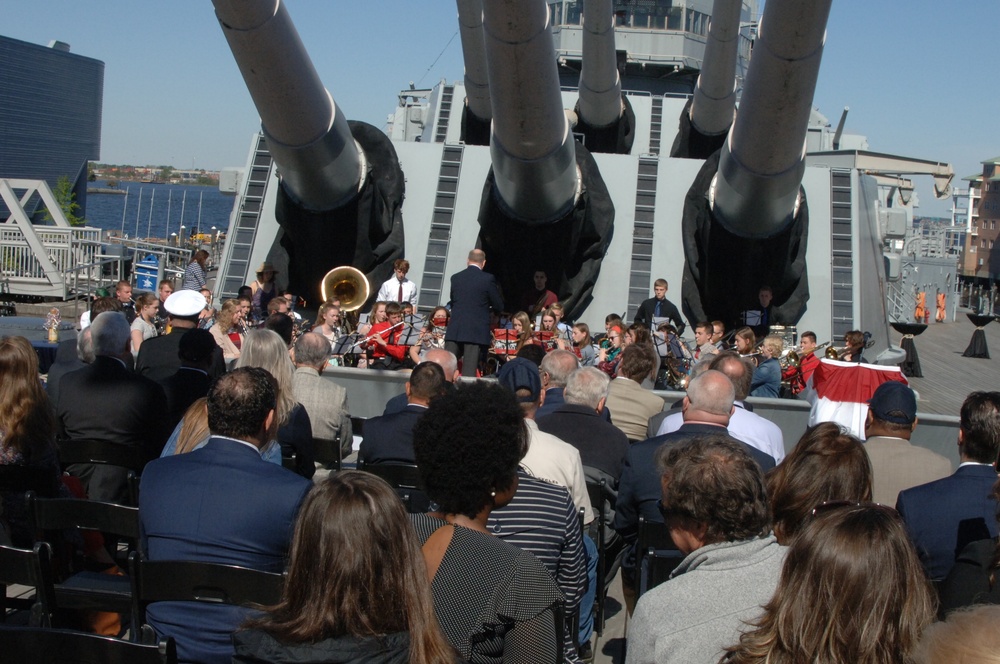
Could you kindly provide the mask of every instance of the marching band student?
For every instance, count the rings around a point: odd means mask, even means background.
[[[397,302],[390,302],[384,307],[388,320],[373,325],[369,334],[369,340],[366,347],[372,351],[373,362],[370,368],[395,370],[401,367],[407,353],[407,347],[397,343],[399,337],[402,332],[402,306]]]

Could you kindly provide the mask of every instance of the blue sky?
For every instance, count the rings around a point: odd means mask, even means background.
[[[106,64],[102,145],[103,162],[165,164],[213,169],[244,164],[251,134],[258,128],[258,117],[216,19],[210,0],[0,0],[0,34],[42,45],[55,38],[70,44],[74,53],[102,60]],[[1000,108],[1000,93],[991,69],[996,26],[1000,25],[1000,0],[953,0],[947,3],[924,0],[834,0],[814,105],[835,123],[843,106],[850,106],[847,130],[868,135],[872,150],[952,163],[959,178],[981,171],[980,161],[1000,155],[1000,132],[995,110]],[[447,0],[369,0],[363,3],[338,0],[290,0],[287,6],[322,79],[347,117],[382,126],[399,93],[410,81],[427,88],[442,78],[457,80],[464,75],[454,2]],[[918,214],[945,215],[951,203],[934,201],[929,176],[915,179],[921,204]]]

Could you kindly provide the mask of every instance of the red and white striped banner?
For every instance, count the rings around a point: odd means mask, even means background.
[[[908,385],[907,380],[898,366],[887,366],[838,361],[822,358],[801,395],[812,404],[808,426],[823,422],[836,422],[848,428],[852,434],[864,440],[864,426],[868,411],[867,403],[880,384],[889,381],[898,381]]]

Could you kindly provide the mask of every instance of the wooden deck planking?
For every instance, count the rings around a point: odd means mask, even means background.
[[[975,329],[963,312],[959,312],[957,321],[952,323],[930,324],[924,333],[914,339],[923,375],[923,378],[909,378],[911,387],[919,393],[918,412],[958,416],[962,402],[970,392],[978,390],[1000,390],[1000,323],[994,321],[984,328],[992,359],[981,359],[961,357]],[[900,335],[893,330],[892,342],[897,346],[900,342]]]

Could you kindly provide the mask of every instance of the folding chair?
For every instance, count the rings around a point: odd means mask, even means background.
[[[138,479],[145,465],[150,459],[147,453],[138,444],[130,445],[109,442],[104,440],[86,439],[66,439],[57,441],[59,462],[64,467],[80,464],[93,464],[119,467],[128,470],[126,479],[129,505],[138,506]]]
[[[4,586],[3,604],[0,619],[5,621],[8,608],[30,611],[30,625],[48,627],[52,625],[52,613],[55,603],[51,566],[51,549],[47,543],[39,542],[31,550],[0,546],[0,581]],[[15,584],[33,587],[35,591],[34,597],[26,599],[8,598],[6,593],[8,584]]]
[[[637,597],[659,584],[668,579],[670,574],[684,558],[683,554],[679,551],[670,536],[668,527],[663,522],[650,522],[640,515],[639,520],[636,554],[636,568],[638,572],[638,580]]]
[[[68,498],[42,498],[29,491],[27,498],[27,507],[33,530],[47,538],[51,545],[57,540],[61,531],[75,528],[101,532],[105,537],[112,536],[126,542],[129,552],[138,546],[139,532],[138,508],[110,503]],[[71,568],[79,570],[55,586],[56,608],[109,611],[128,615],[131,609],[131,590],[129,580],[123,576],[111,575],[82,569],[83,565],[78,562]],[[117,542],[111,548],[117,550]]]
[[[403,502],[408,512],[413,513],[422,513],[428,511],[430,503],[430,499],[424,491],[420,474],[418,468],[415,464],[391,463],[365,464],[360,458],[358,464],[358,469],[379,476],[392,486]]]
[[[174,641],[170,638],[151,645],[145,645],[103,636],[70,630],[6,626],[0,626],[0,649],[4,654],[5,660],[22,664],[50,664],[54,662],[72,662],[76,664],[176,664],[177,656]]]
[[[281,574],[232,565],[189,561],[153,561],[143,560],[136,551],[129,556],[129,575],[132,586],[132,629],[147,644],[152,630],[146,624],[146,608],[150,603],[162,601],[187,601],[245,606],[276,604],[280,599],[285,577]]]

